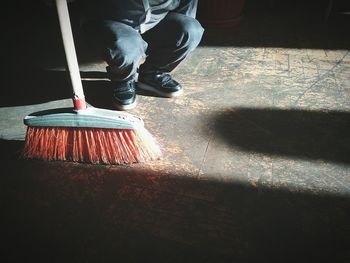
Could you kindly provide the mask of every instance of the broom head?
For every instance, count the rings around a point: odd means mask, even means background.
[[[77,111],[73,108],[64,108],[38,112],[30,114],[24,118],[24,123],[28,126],[23,154],[25,158],[49,161],[59,160],[90,163],[97,164],[129,164],[133,163],[146,162],[160,158],[161,154],[160,148],[151,134],[145,129],[142,119],[129,113],[88,107],[87,109]]]

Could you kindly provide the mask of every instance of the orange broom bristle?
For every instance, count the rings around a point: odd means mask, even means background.
[[[126,164],[151,161],[160,158],[161,154],[160,149],[152,135],[144,128],[132,130],[128,129],[112,129],[65,127],[46,127],[28,126],[23,154],[25,158],[33,159],[37,159],[49,161],[58,160],[90,163],[97,164]]]

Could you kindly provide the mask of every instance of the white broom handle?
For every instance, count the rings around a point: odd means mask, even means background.
[[[67,2],[66,0],[56,0],[56,4],[61,32],[68,68],[72,84],[73,90],[73,101],[75,109],[78,110],[85,109],[86,107],[85,98],[82,85],[79,68],[74,42],[72,30],[70,20]]]

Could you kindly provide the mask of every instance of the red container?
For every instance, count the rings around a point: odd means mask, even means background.
[[[237,27],[242,19],[243,15],[243,11],[245,0],[199,0],[198,9],[198,18],[201,23],[205,26],[222,27]]]

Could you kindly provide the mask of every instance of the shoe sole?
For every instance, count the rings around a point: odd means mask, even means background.
[[[183,89],[180,90],[175,92],[170,93],[166,93],[158,90],[151,86],[141,82],[138,82],[137,85],[137,87],[143,90],[150,91],[159,95],[165,97],[169,98],[176,97],[180,96],[183,92]]]
[[[122,111],[134,109],[135,108],[137,104],[137,100],[135,100],[132,104],[124,105],[118,104],[114,102],[113,101],[113,106],[118,110]]]

